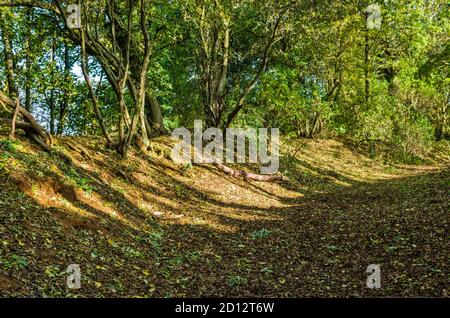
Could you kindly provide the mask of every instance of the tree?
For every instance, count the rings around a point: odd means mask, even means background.
[[[206,126],[222,127],[229,127],[243,107],[250,92],[255,88],[263,73],[267,70],[274,45],[281,40],[287,31],[287,23],[290,10],[299,9],[293,2],[268,2],[264,4],[252,1],[248,2],[211,0],[209,1],[183,1],[183,8],[188,30],[195,30],[195,36],[191,39],[192,43],[193,57],[191,61],[195,63],[196,67],[192,75],[198,83],[198,90],[201,96]]]

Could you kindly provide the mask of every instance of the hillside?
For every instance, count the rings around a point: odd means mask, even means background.
[[[155,152],[146,154],[133,151],[127,160],[104,148],[101,139],[82,137],[60,139],[56,149],[60,156],[44,152],[23,138],[12,144],[5,136],[0,136],[0,296],[78,297],[93,296],[105,297],[232,296],[296,297],[301,296],[448,296],[448,253],[447,236],[449,215],[450,171],[444,166],[400,166],[384,165],[354,152],[338,142],[329,140],[310,140],[291,158],[284,157],[281,168],[288,171],[291,180],[277,183],[248,182],[227,176],[212,167],[197,167],[180,172],[163,154],[169,141],[164,137],[153,141]],[[382,264],[382,287],[379,291],[365,288],[365,270],[370,263]],[[67,290],[65,270],[69,264],[81,264],[82,286],[80,290]]]

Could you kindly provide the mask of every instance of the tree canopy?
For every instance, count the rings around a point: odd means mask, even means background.
[[[177,0],[173,1],[115,0],[85,0],[76,2],[80,7],[81,24],[78,29],[70,27],[68,7],[74,1],[54,0],[34,0],[6,1],[0,2],[0,30],[1,34],[0,85],[4,94],[19,102],[52,135],[103,135],[109,145],[125,156],[132,143],[147,148],[151,138],[180,126],[192,127],[194,119],[202,119],[207,126],[224,128],[232,126],[279,127],[283,134],[312,138],[319,136],[342,138],[373,152],[384,145],[394,149],[401,158],[409,160],[424,153],[431,143],[449,137],[449,4],[445,1],[378,1],[381,12],[379,25],[375,28],[368,25],[373,13],[367,11],[373,1],[327,1]]]

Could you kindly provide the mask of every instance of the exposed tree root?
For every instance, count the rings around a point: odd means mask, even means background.
[[[11,140],[15,140],[15,135],[16,123],[17,117],[19,110],[20,102],[19,104],[19,99],[16,99],[16,104],[13,116],[11,122],[11,130],[9,135],[9,139]]]
[[[14,132],[16,128],[24,130],[28,136],[39,144],[47,151],[49,151],[53,144],[53,139],[50,133],[47,132],[35,119],[31,113],[30,113],[23,107],[17,102],[16,102],[1,92],[0,93],[0,103],[7,112],[13,113],[13,120],[2,118],[0,118],[0,124],[7,125],[11,126],[12,128],[10,136],[14,136]],[[15,120],[19,117],[23,119],[20,121]]]
[[[65,144],[71,149],[78,152],[83,156],[88,159],[92,162],[97,164],[108,168],[112,170],[116,175],[121,177],[126,180],[131,182],[130,178],[126,173],[119,169],[111,166],[107,166],[103,161],[98,159],[93,155],[85,148],[80,145],[74,145],[73,143],[66,141]],[[72,159],[66,156],[66,157],[72,162]]]
[[[25,133],[30,134],[34,131],[32,126],[28,123],[21,121],[16,121],[15,125],[17,129],[20,129],[24,131]],[[7,126],[11,126],[12,124],[12,123],[11,119],[1,118],[0,119],[0,125]]]

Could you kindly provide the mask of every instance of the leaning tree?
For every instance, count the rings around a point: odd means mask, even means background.
[[[119,135],[118,142],[113,145],[125,157],[131,144],[135,143],[142,148],[147,148],[149,144],[149,137],[164,132],[163,120],[160,106],[151,89],[151,85],[147,81],[147,74],[151,60],[161,44],[162,35],[168,27],[164,24],[168,21],[160,16],[165,14],[165,4],[141,0],[78,0],[77,12],[69,12],[71,1],[55,0],[49,1],[21,0],[19,1],[0,1],[0,6],[33,8],[42,14],[51,15],[54,20],[54,27],[59,28],[65,37],[80,47],[83,75],[86,81],[93,105],[96,118],[108,143],[112,146],[113,142],[102,119],[98,104],[91,85],[87,63],[89,56],[95,58],[100,65],[117,98],[117,106],[119,114],[118,127]],[[79,12],[81,18],[78,25],[71,20]],[[132,100],[126,98],[126,93],[130,96]]]

